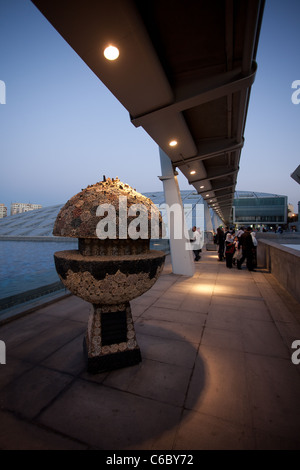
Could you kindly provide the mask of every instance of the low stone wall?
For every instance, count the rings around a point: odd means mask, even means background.
[[[0,299],[0,316],[2,311],[13,307],[17,305],[23,304],[26,302],[31,301],[44,296],[61,290],[65,290],[65,292],[69,292],[65,288],[61,281],[33,289],[32,289],[22,293]]]
[[[300,245],[300,233],[298,232],[285,232],[281,233],[269,232],[255,232],[257,240],[262,239],[274,241],[277,241],[277,243],[299,243]]]
[[[285,243],[289,243],[286,238],[282,240],[273,241],[265,239],[259,239],[257,250],[257,262],[259,267],[267,268],[277,280],[296,300],[300,302],[300,251],[283,246],[278,242]],[[295,238],[291,243],[297,244]]]
[[[34,236],[30,237],[26,236],[6,236],[2,235],[1,237],[0,235],[0,241],[14,241],[45,242],[63,242],[61,243],[71,242],[78,243],[78,239],[77,239],[69,237],[48,236],[50,237],[44,236]]]

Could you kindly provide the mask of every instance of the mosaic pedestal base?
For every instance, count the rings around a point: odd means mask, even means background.
[[[84,351],[87,361],[87,371],[91,373],[97,373],[135,365],[142,361],[140,350],[138,345],[136,339],[130,304],[126,302],[127,303],[115,305],[96,305],[94,304],[90,314],[86,336],[84,340]]]

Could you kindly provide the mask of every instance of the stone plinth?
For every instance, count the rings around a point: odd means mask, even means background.
[[[90,314],[87,331],[84,343],[84,347],[88,358],[88,363],[87,370],[92,373],[106,371],[137,364],[142,360],[140,349],[137,342],[131,310],[129,302],[122,304],[106,306],[97,305],[93,305],[93,309]]]

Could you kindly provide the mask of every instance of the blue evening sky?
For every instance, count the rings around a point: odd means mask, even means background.
[[[6,84],[6,104],[0,104],[0,152],[1,160],[0,183],[0,202],[10,207],[11,202],[26,202],[37,203],[47,206],[64,203],[72,196],[88,185],[101,180],[103,175],[119,178],[141,192],[158,191],[163,189],[159,180],[160,166],[158,147],[142,129],[132,126],[128,113],[34,6],[29,0],[0,0],[0,80]],[[258,70],[251,94],[245,133],[245,145],[242,152],[237,185],[237,189],[286,195],[297,213],[297,204],[300,199],[300,186],[289,176],[300,163],[299,152],[300,104],[292,104],[292,83],[300,78],[300,0],[267,0],[257,56]],[[180,189],[192,189],[181,174],[179,180]]]

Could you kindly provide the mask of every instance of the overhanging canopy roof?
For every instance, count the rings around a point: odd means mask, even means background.
[[[172,160],[174,169],[178,168],[195,188],[217,210],[224,221],[229,221],[238,171],[250,93],[256,71],[256,54],[265,0],[137,0],[32,0],[42,13],[128,111],[132,122],[136,126],[142,126],[158,145]],[[103,50],[110,43],[120,48],[120,57],[115,61],[107,61],[103,55]],[[168,146],[171,140],[177,140],[177,145],[173,147]]]

